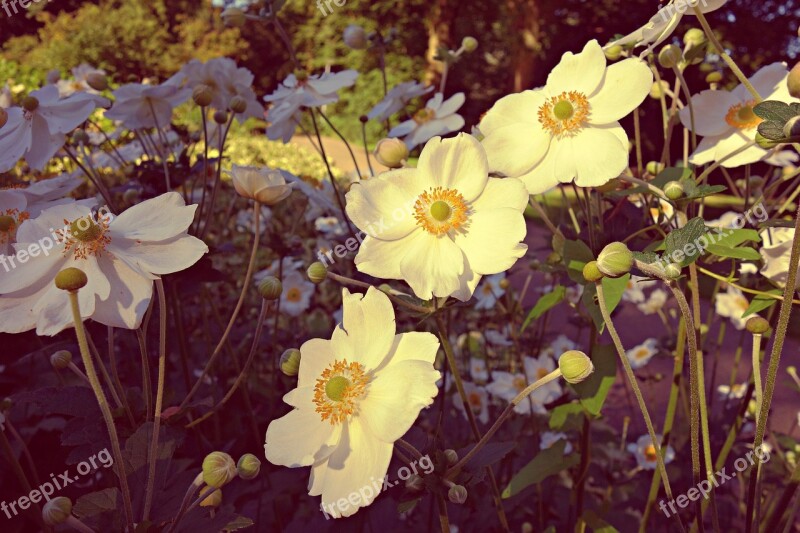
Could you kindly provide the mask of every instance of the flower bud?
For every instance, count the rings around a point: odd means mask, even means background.
[[[620,242],[613,242],[605,247],[600,253],[597,259],[597,268],[604,274],[611,277],[619,277],[629,272],[633,265],[634,258],[632,253],[624,243]]]
[[[222,490],[218,489],[209,494],[199,505],[202,507],[208,507],[215,508],[220,506],[222,502]],[[207,493],[207,487],[201,490]]]
[[[240,28],[244,26],[246,22],[246,15],[244,11],[238,8],[231,7],[226,9],[221,13],[221,17],[225,26],[232,28]]]
[[[228,116],[226,112],[221,110],[218,110],[214,112],[213,117],[214,122],[220,125],[223,125],[227,123],[228,117]]]
[[[242,97],[237,95],[230,99],[229,107],[232,112],[237,114],[244,113],[247,109],[247,101]]]
[[[662,97],[666,95],[669,88],[669,84],[664,80],[653,82],[650,91],[650,97],[657,100],[661,99]]]
[[[352,49],[359,50],[367,48],[368,44],[368,40],[366,32],[360,25],[352,24],[346,27],[343,33],[343,42]]]
[[[770,326],[769,322],[765,319],[759,316],[754,316],[747,320],[745,325],[747,330],[748,331],[753,334],[763,334],[770,330]]]
[[[755,136],[755,140],[758,145],[759,146],[765,149],[770,149],[780,145],[783,142],[774,140],[768,139],[760,133],[756,132]]]
[[[205,107],[211,104],[213,97],[212,89],[208,86],[204,84],[200,84],[193,89],[192,96],[193,101],[200,107]]]
[[[787,81],[789,92],[794,98],[800,98],[800,62],[798,62],[791,70],[788,76]]]
[[[72,508],[72,503],[70,499],[66,497],[61,496],[52,499],[44,504],[42,512],[42,517],[45,523],[51,526],[55,526],[63,523],[71,516]]]
[[[460,485],[453,485],[448,492],[448,498],[452,503],[457,504],[462,504],[466,501],[468,494],[466,488]]]
[[[380,164],[390,168],[402,168],[404,161],[409,157],[409,151],[407,146],[402,140],[395,138],[384,138],[377,143],[374,152],[375,157]]]
[[[714,72],[711,72],[706,76],[705,81],[710,84],[718,83],[722,81],[723,77],[722,73],[721,73],[717,71],[712,71]]]
[[[443,453],[447,461],[450,466],[454,465],[458,462],[459,458],[457,452],[453,449],[446,449]]]
[[[282,355],[280,359],[280,367],[282,372],[289,377],[298,376],[301,358],[301,352],[297,349],[287,349]]]
[[[677,200],[683,197],[685,190],[683,184],[679,181],[670,181],[665,185],[663,189],[665,196],[671,200]]]
[[[307,274],[310,281],[316,284],[322,283],[327,277],[327,267],[323,263],[319,262],[313,262],[307,270]]]
[[[67,350],[59,350],[51,355],[50,359],[51,365],[55,368],[60,370],[68,367],[72,360],[72,354]]]
[[[676,45],[666,45],[661,51],[658,56],[658,61],[661,66],[665,68],[673,68],[677,66],[682,59],[682,52]]]
[[[0,128],[1,128],[7,123],[8,119],[8,115],[7,111],[3,108],[0,108]]]
[[[788,120],[784,126],[783,131],[784,137],[789,138],[800,137],[800,116],[795,116]]]
[[[72,134],[72,138],[75,143],[79,145],[85,145],[89,144],[90,140],[88,135],[85,130],[81,129],[76,129],[74,133]]]
[[[22,99],[21,105],[26,111],[33,112],[39,107],[39,103],[38,99],[32,96],[27,96]]]
[[[135,204],[139,199],[141,194],[139,190],[140,189],[133,188],[126,190],[123,194],[123,199],[126,204],[131,205]]]
[[[683,38],[683,42],[687,45],[695,47],[703,45],[706,41],[706,37],[704,31],[700,29],[696,28],[690,28],[685,34]]]
[[[424,487],[424,481],[422,477],[416,474],[412,474],[405,482],[405,486],[408,490],[415,491],[421,491]]]
[[[583,271],[583,277],[589,282],[595,282],[601,280],[603,276],[603,274],[599,269],[597,265],[597,261],[590,261],[584,266]]]
[[[261,466],[261,461],[254,455],[249,453],[240,457],[240,458],[237,464],[237,469],[239,477],[245,480],[251,480],[258,476]]]
[[[614,45],[603,50],[606,57],[609,61],[615,61],[619,59],[622,55],[623,47],[620,45]]]
[[[87,85],[93,89],[97,91],[105,91],[108,87],[108,81],[106,76],[98,72],[91,72],[86,78]]]
[[[277,278],[272,276],[268,276],[259,283],[258,290],[262,297],[266,300],[275,300],[281,297],[282,291],[282,282]]]
[[[69,291],[76,291],[84,287],[88,282],[87,276],[81,269],[70,267],[59,272],[55,277],[55,284],[58,289]]]
[[[669,263],[664,269],[664,273],[665,277],[671,280],[679,279],[682,273],[682,270],[680,265],[676,263]]]
[[[465,52],[470,53],[474,52],[478,47],[479,43],[478,43],[477,39],[471,36],[468,36],[463,38],[461,46]]]
[[[577,384],[588,378],[594,372],[594,366],[591,360],[585,353],[575,350],[571,350],[564,353],[559,357],[558,362],[559,368],[565,380],[571,384]]]
[[[498,283],[498,285],[502,290],[507,290],[511,285],[510,281],[506,278],[502,278]]]
[[[235,478],[238,474],[236,464],[228,453],[215,451],[207,455],[204,460],[202,465],[203,481],[208,485],[215,488],[221,488]]]
[[[646,169],[649,174],[656,176],[661,173],[665,169],[665,165],[660,162],[656,161],[651,161],[646,164]]]

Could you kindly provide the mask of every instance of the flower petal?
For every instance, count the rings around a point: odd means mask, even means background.
[[[598,187],[617,177],[627,168],[629,160],[628,145],[620,142],[620,137],[625,134],[624,130],[617,124],[603,128],[586,128],[570,140],[569,144],[574,162],[576,171],[575,184],[582,187]]]
[[[728,132],[733,128],[726,122],[726,116],[730,108],[741,102],[731,93],[723,90],[706,90],[693,96],[691,101],[694,112],[694,130],[697,135],[706,136],[718,136]],[[689,105],[680,110],[680,119],[685,128],[692,130],[691,113]]]
[[[534,125],[539,124],[538,115],[539,108],[545,103],[547,96],[542,89],[528,90],[508,95],[500,99],[493,105],[482,119],[478,127],[483,136],[488,136],[500,129],[520,123]]]
[[[529,200],[529,195],[524,183],[520,179],[514,178],[490,178],[482,194],[473,202],[472,207],[476,212],[490,209],[507,208],[515,209],[523,213],[526,208]]]
[[[316,381],[327,367],[335,361],[336,357],[333,350],[333,346],[331,340],[319,339],[310,339],[303,344],[300,348],[301,356],[298,378],[298,387],[309,387],[315,385]]]
[[[568,52],[564,53],[560,62],[549,74],[546,85],[546,89],[552,96],[567,91],[576,91],[589,95],[593,94],[599,85],[605,72],[607,61],[602,49],[595,39],[587,42],[582,52],[575,54]]]
[[[137,239],[145,241],[161,241],[172,238],[187,230],[194,218],[196,205],[186,206],[182,196],[176,192],[168,192],[152,199],[147,200],[128,209],[112,220],[109,230],[112,235],[120,235],[129,239]]]
[[[629,114],[642,103],[649,93],[653,82],[653,74],[646,63],[636,58],[630,58],[609,66],[599,86],[593,95],[589,97],[591,112],[589,118],[589,124],[606,124],[618,121]]]
[[[419,159],[417,168],[424,176],[435,184],[446,189],[455,189],[462,194],[466,201],[471,201],[479,196],[485,187],[488,180],[488,163],[484,149],[474,137],[462,133],[451,139],[432,138],[423,149]]]
[[[363,241],[355,260],[356,267],[359,271],[378,278],[387,279],[402,279],[400,264],[407,251],[405,239],[386,241],[367,236]],[[425,231],[418,228],[416,231]]]
[[[471,217],[467,230],[463,233],[457,234],[455,240],[457,246],[462,250],[474,272],[484,275],[498,273],[509,269],[521,257],[526,253],[527,246],[521,243],[526,236],[527,230],[524,218],[519,210],[507,208],[476,211]]]
[[[405,238],[407,249],[406,255],[401,261],[400,267],[403,278],[411,287],[417,297],[427,300],[435,296],[444,297],[450,295],[460,287],[460,277],[464,272],[464,256],[458,246],[446,235],[438,237],[431,234],[426,231],[418,231]]]
[[[335,450],[341,435],[341,424],[333,424],[322,420],[319,414],[314,411],[313,405],[303,409],[294,409],[286,415],[271,422],[267,428],[265,449],[266,457],[273,464],[291,467],[308,466],[329,456]]]
[[[486,151],[489,164],[489,170],[494,173],[499,173],[506,176],[517,177],[530,171],[546,154],[551,141],[551,135],[538,124],[520,122],[494,130],[480,142]]]
[[[406,236],[416,228],[416,222],[412,215],[414,203],[425,190],[425,182],[419,169],[408,168],[385,172],[379,176],[353,184],[345,197],[347,214],[359,229],[369,235],[385,240],[396,240]]]
[[[98,298],[96,303],[95,312],[92,316],[93,320],[109,326],[128,329],[135,329],[139,327],[152,298],[153,282],[128,266],[126,263],[103,256],[97,260],[100,271],[110,283],[110,295],[106,298]]]
[[[332,337],[333,349],[337,356],[345,358],[349,361],[362,363],[368,371],[377,368],[384,359],[392,345],[396,331],[394,311],[387,295],[371,286],[365,294],[351,293],[346,288],[342,290],[343,310],[343,322],[334,332]]]
[[[121,260],[125,261],[129,266],[145,274],[162,275],[174,273],[187,269],[196,263],[208,250],[207,245],[201,240],[189,235],[179,235],[173,238],[157,242],[143,242],[122,238],[113,238],[107,249]]]

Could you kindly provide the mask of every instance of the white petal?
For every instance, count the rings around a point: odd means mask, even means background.
[[[726,121],[726,116],[730,108],[741,102],[729,91],[719,90],[706,90],[692,97],[691,101],[694,112],[694,130],[697,135],[706,136],[719,136],[728,132],[733,128]],[[680,110],[681,122],[685,128],[692,130],[691,113],[689,105]]]
[[[400,264],[407,251],[405,240],[401,239],[392,241],[386,241],[367,236],[363,241],[355,260],[356,267],[359,271],[378,278],[387,279],[402,279]],[[420,228],[415,231],[425,231]]]
[[[320,414],[315,411],[312,404],[304,409],[294,409],[286,415],[271,422],[267,428],[265,450],[267,460],[276,465],[292,467],[307,466],[326,458],[335,450],[341,434],[341,424],[332,424],[327,421],[322,421]]]
[[[607,128],[586,128],[570,140],[570,144],[575,165],[576,173],[575,184],[582,187],[598,187],[619,176],[628,166],[629,156],[627,143],[623,145],[620,141],[620,129],[624,136],[624,131],[619,125]]]
[[[653,82],[653,74],[646,63],[636,58],[631,58],[611,65],[606,71],[600,85],[595,93],[589,97],[589,101],[591,112],[589,118],[590,124],[608,124],[619,120],[630,113],[642,103],[649,93]]]
[[[436,382],[441,376],[429,362],[406,360],[408,361],[392,362],[381,370],[371,382],[366,396],[359,405],[360,417],[373,435],[384,442],[392,443],[403,436],[413,425],[422,409],[432,404],[438,390]]]
[[[539,90],[528,90],[506,96],[497,101],[481,120],[478,128],[484,136],[489,136],[498,129],[521,123],[533,125],[539,125],[538,110],[546,101],[547,97],[545,91]]]
[[[371,286],[365,294],[351,293],[346,289],[342,290],[343,310],[343,322],[334,332],[332,337],[333,349],[337,356],[346,358],[350,362],[359,362],[369,370],[379,367],[392,346],[396,329],[394,311],[388,296]]]
[[[298,387],[308,387],[313,386],[327,367],[335,361],[336,357],[333,350],[333,346],[331,340],[319,339],[310,339],[303,344],[300,348],[301,354],[301,359],[298,377]]]
[[[182,196],[175,192],[169,192],[131,207],[114,219],[110,225],[110,232],[114,235],[121,235],[127,238],[148,241],[160,241],[172,238],[185,231],[193,221],[196,205],[186,206]]]
[[[729,133],[723,136],[710,136],[704,137],[693,154],[689,158],[689,163],[696,165],[704,165],[712,161],[714,161],[717,144],[722,138],[726,138],[733,133]]]
[[[425,183],[418,169],[409,168],[390,171],[373,178],[353,184],[345,197],[347,214],[359,229],[369,235],[385,240],[395,240],[404,237],[416,228],[416,222],[412,215],[414,205],[419,195],[425,191]]]
[[[158,275],[169,274],[184,270],[195,264],[208,250],[207,245],[201,240],[189,235],[180,235],[173,238],[157,242],[142,242],[121,238],[113,238],[107,248],[110,252],[133,268],[143,273]]]
[[[450,139],[435,138],[427,143],[420,156],[417,168],[424,176],[435,184],[446,189],[457,189],[468,203],[478,197],[485,187],[488,180],[488,163],[484,149],[474,137],[466,134],[460,134],[454,138]]]
[[[99,268],[110,283],[110,294],[106,299],[98,298],[96,303],[95,312],[91,318],[96,321],[109,326],[130,329],[135,329],[139,327],[152,298],[153,286],[153,281],[136,272],[121,261],[117,261],[107,257],[101,257],[98,261]]]
[[[434,296],[444,297],[450,295],[460,287],[459,277],[464,273],[464,257],[461,251],[447,235],[439,237],[433,235],[424,230],[413,233],[404,239],[408,248],[406,255],[401,261],[400,267],[403,277],[418,297],[427,300]]]
[[[436,112],[438,118],[443,118],[453,114],[465,103],[465,93],[459,92],[450,97],[449,99],[443,102]]]
[[[455,241],[467,258],[471,267],[474,271],[483,275],[498,273],[509,269],[521,257],[526,253],[527,246],[519,243],[524,240],[527,230],[523,215],[517,209],[502,208],[477,211],[471,216],[467,230],[462,234],[457,234]]]
[[[788,75],[787,64],[780,62],[775,62],[758,70],[749,80],[758,93],[763,97],[766,97],[778,90],[780,85],[785,83],[785,79]],[[740,85],[733,90],[733,94],[739,101],[748,101],[754,98],[744,85]]]
[[[602,49],[596,40],[591,40],[585,46],[582,52],[575,54],[568,52],[564,53],[560,62],[548,76],[546,87],[547,91],[554,96],[566,91],[577,91],[589,95],[593,94],[603,78],[607,62]]]
[[[494,173],[499,173],[507,176],[516,177],[526,173],[539,163],[547,152],[551,141],[551,135],[539,124],[519,122],[518,123],[493,130],[491,134],[487,135],[481,142],[486,152],[489,164],[489,170]]]
[[[529,196],[525,185],[521,180],[514,178],[490,178],[484,191],[472,204],[473,209],[477,212],[490,209],[503,208],[509,208],[524,212],[528,204]]]
[[[408,120],[403,122],[392,128],[388,135],[390,137],[401,137],[406,135],[410,133],[415,129],[417,125],[415,121],[411,120]]]
[[[722,161],[722,166],[726,168],[733,168],[757,162],[763,159],[769,153],[757,145],[753,144],[755,132],[755,129],[742,131],[737,129],[729,136],[720,140],[717,145],[715,155],[715,161]],[[729,156],[749,144],[753,145],[739,152],[735,155]]]
[[[384,363],[385,364],[393,364],[405,361],[420,361],[428,363],[432,365],[434,363],[440,344],[439,340],[434,334],[426,332],[409,332],[395,335],[392,347]],[[380,371],[383,366],[378,369]]]

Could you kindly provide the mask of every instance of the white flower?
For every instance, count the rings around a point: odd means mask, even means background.
[[[486,389],[490,394],[507,402],[512,400],[528,386],[528,382],[526,376],[521,373],[512,374],[508,372],[498,371],[492,371],[492,382],[486,385]],[[519,414],[531,414],[532,402],[526,399],[515,406],[514,411]],[[543,413],[545,412],[542,406],[537,402],[534,407],[536,412]]]
[[[471,378],[475,381],[484,383],[488,380],[489,376],[486,359],[482,358],[474,357],[470,357],[470,374]]]
[[[634,443],[627,444],[627,450],[634,455],[639,467],[646,470],[654,470],[657,466],[657,454],[656,449],[649,435],[643,435]],[[675,456],[675,452],[671,445],[667,445],[666,450],[661,449],[664,454],[664,463],[668,464],[674,460]],[[660,443],[662,440],[662,436],[657,434],[656,438]]]
[[[628,136],[618,121],[633,111],[647,96],[652,85],[653,75],[646,63],[632,58],[607,66],[606,57],[596,40],[591,40],[577,56],[566,52],[560,62],[550,74],[544,87],[507,96],[501,99],[488,111],[479,126],[489,160],[490,171],[522,179],[532,195],[542,193],[562,183],[574,182],[581,187],[600,186],[619,176],[628,167]]]
[[[24,157],[28,164],[35,170],[41,170],[64,144],[66,140],[66,135],[86,120],[97,107],[109,105],[107,99],[86,93],[78,93],[60,100],[58,90],[55,86],[50,85],[29,94],[39,102],[31,112],[18,106],[7,109],[8,121],[0,130],[0,172],[6,172],[15,166],[19,159]]]
[[[508,327],[504,332],[493,329],[485,330],[484,334],[487,342],[495,346],[501,347],[505,347],[512,346],[513,342],[508,339]]]
[[[241,196],[268,206],[273,206],[285,199],[291,194],[294,184],[286,182],[282,171],[266,168],[233,165],[230,174],[236,192]]]
[[[721,90],[706,90],[692,97],[691,101],[694,111],[694,132],[704,138],[688,161],[695,165],[703,165],[713,161],[720,162],[723,167],[730,168],[757,162],[768,156],[768,151],[754,144],[758,125],[763,121],[752,111],[757,102],[743,84],[741,84],[731,91]],[[787,64],[778,62],[763,67],[750,78],[750,82],[764,100],[775,100],[789,103],[798,101],[789,95],[786,79],[788,75]],[[680,112],[681,123],[688,129],[692,129],[690,109],[687,105]]]
[[[578,345],[564,334],[559,334],[546,348],[542,350],[542,354],[545,354],[550,357],[557,358],[561,356],[564,353],[571,350],[577,349]]]
[[[667,301],[668,295],[663,289],[655,289],[645,301],[637,304],[637,308],[644,314],[647,315],[654,314],[661,310]]]
[[[0,258],[3,264],[14,259],[18,263],[0,276],[0,332],[16,333],[36,328],[38,335],[54,335],[73,324],[67,293],[54,287],[54,275],[64,268],[77,267],[87,274],[88,284],[78,292],[82,316],[110,326],[131,329],[139,327],[152,295],[153,281],[163,275],[181,271],[196,263],[209,249],[202,241],[186,234],[197,206],[186,206],[180,194],[172,192],[138,204],[116,217],[108,213],[93,214],[90,208],[77,202],[48,208],[38,218],[25,221],[17,231],[16,257]],[[20,253],[26,250],[27,258],[22,263]]]
[[[641,46],[648,45],[652,48],[657,46],[668,38],[679,24],[684,14],[694,15],[693,6],[698,6],[703,14],[717,10],[725,4],[727,0],[671,0],[669,4],[662,7],[650,20],[647,24],[624,37],[612,42],[605,46],[606,49],[616,45],[630,45]]]
[[[742,399],[745,395],[748,387],[748,383],[742,383],[738,384],[734,384],[733,387],[726,385],[718,385],[717,390],[718,394],[724,399]]]
[[[250,207],[239,211],[236,217],[236,227],[238,231],[253,234],[255,231],[255,223],[254,208]],[[260,210],[259,227],[260,234],[262,234],[266,231],[269,222],[272,216],[272,210],[265,206],[261,206]]]
[[[788,277],[792,242],[795,230],[792,228],[771,228],[761,232],[762,244],[760,251],[764,265],[761,267],[760,273],[775,284],[781,287],[785,287]],[[800,291],[800,275],[797,278],[796,288]],[[798,267],[798,274],[800,274],[800,266]]]
[[[349,516],[372,503],[379,489],[355,503],[336,504],[385,476],[392,455],[393,443],[408,431],[423,408],[431,405],[438,391],[435,382],[441,376],[432,366],[440,343],[433,334],[418,332],[395,334],[394,312],[388,297],[371,287],[364,296],[343,290],[343,323],[335,329],[330,340],[312,339],[302,345],[297,388],[285,395],[283,400],[295,409],[271,423],[266,432],[265,457],[274,464],[292,467],[311,466],[309,495],[321,495],[323,508],[334,517]]]
[[[281,310],[293,316],[298,316],[308,309],[310,304],[310,299],[314,292],[314,284],[298,271],[293,271],[283,277],[282,281],[283,291],[281,295]]]
[[[553,358],[546,353],[541,353],[538,358],[526,357],[523,358],[523,364],[528,382],[532,384],[546,376],[554,370],[556,366]],[[562,395],[562,387],[556,379],[538,388],[538,389],[528,396],[533,406],[534,412],[545,413],[544,405],[553,401]]]
[[[456,113],[464,103],[465,97],[463,93],[457,93],[445,101],[441,93],[436,93],[427,103],[425,107],[417,111],[412,118],[397,125],[389,133],[389,137],[402,137],[409,150],[438,136],[458,131],[464,126],[465,122],[462,116]]]
[[[407,103],[414,98],[421,96],[428,93],[433,90],[433,87],[427,87],[423,84],[412,81],[401,83],[393,87],[379,103],[373,107],[371,111],[367,114],[368,118],[383,122],[404,108]]]
[[[480,422],[485,424],[489,421],[488,402],[488,396],[486,388],[464,380],[463,384],[468,403],[476,417]],[[456,408],[464,414],[466,420],[467,414],[465,410],[463,402],[458,392],[453,394],[453,403]]]
[[[150,85],[139,83],[124,84],[113,92],[116,100],[111,109],[106,112],[106,118],[121,121],[124,126],[131,129],[156,128],[165,128],[171,124],[173,109],[187,100],[191,95],[191,88],[180,86],[180,79],[174,77],[159,85]]]
[[[191,61],[182,69],[182,73],[185,77],[187,86],[192,89],[204,84],[211,92],[212,96],[211,107],[224,111],[228,110],[231,99],[237,96],[243,98],[247,104],[244,112],[235,114],[236,118],[241,122],[249,118],[264,118],[264,110],[252,88],[254,77],[253,73],[247,68],[237,66],[236,62],[230,58],[220,57],[202,63],[196,59]]]
[[[500,286],[500,282],[505,280],[505,273],[500,273],[485,278],[476,293],[477,304],[474,309],[492,309],[496,304],[498,299],[505,294],[505,290]]]
[[[717,315],[730,318],[736,329],[740,330],[744,329],[746,323],[749,318],[742,318],[742,316],[749,306],[749,302],[744,296],[741,290],[733,286],[729,285],[726,292],[719,292],[716,297],[715,304],[715,310]]]
[[[479,143],[469,135],[461,134],[452,139],[433,138],[422,151],[417,167],[390,171],[353,185],[347,195],[347,213],[358,228],[367,233],[355,261],[359,271],[381,278],[405,280],[419,298],[454,296],[463,302],[470,298],[482,276],[506,271],[526,252],[527,246],[521,243],[527,230],[523,215],[529,197],[521,181],[513,179],[489,178],[485,155]]]
[[[72,69],[73,80],[57,80],[56,85],[61,97],[66,97],[78,92],[87,92],[97,94],[97,91],[92,88],[89,84],[89,78],[92,76],[105,76],[106,72],[101,69],[97,69],[86,63],[83,63]]]
[[[267,131],[268,138],[272,140],[282,139],[284,143],[288,142],[294,133],[296,125],[300,118],[300,110],[305,107],[311,108],[333,103],[339,100],[338,91],[354,84],[358,76],[358,72],[353,70],[347,70],[337,73],[326,72],[319,75],[303,75],[300,80],[295,74],[290,74],[273,93],[264,97],[265,101],[274,103],[266,117],[269,124]]]
[[[656,198],[653,204],[647,203],[646,199],[643,195],[633,194],[628,197],[628,198],[631,203],[640,208],[645,208],[649,211],[650,216],[654,223],[661,223],[673,219],[674,213],[674,206],[666,200]]]
[[[707,227],[723,229],[735,229],[740,227],[737,222],[742,218],[742,215],[733,211],[727,211],[718,218],[704,223]]]
[[[543,450],[548,449],[553,446],[557,442],[561,440],[567,441],[564,450],[564,455],[567,455],[571,453],[573,449],[572,444],[570,443],[566,434],[562,432],[556,432],[546,431],[540,434],[540,449]]]
[[[648,280],[640,276],[632,275],[627,284],[626,289],[622,297],[623,300],[634,303],[643,303],[647,298],[643,289],[653,287],[657,282],[653,280]]]
[[[793,151],[789,150],[783,150],[779,151],[772,151],[763,161],[771,165],[781,167],[792,170],[795,170],[793,168],[800,159],[800,155]]]
[[[333,216],[329,216],[327,217],[320,217],[315,220],[314,224],[317,231],[328,237],[335,237],[347,235],[347,226],[337,218]]]
[[[658,352],[658,342],[655,338],[650,338],[643,343],[633,348],[626,351],[626,355],[633,369],[637,369],[646,365]]]

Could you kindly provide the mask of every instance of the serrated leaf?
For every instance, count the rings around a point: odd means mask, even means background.
[[[775,121],[784,124],[790,119],[798,114],[789,104],[778,101],[765,101],[758,104],[753,108],[753,112],[759,117],[766,121]]]
[[[780,301],[774,298],[760,295],[757,295],[752,301],[742,316],[743,319],[749,316],[760,312],[771,307]],[[768,293],[780,296],[782,295],[782,291],[778,289],[773,289],[775,290],[767,291]]]
[[[548,477],[578,464],[581,456],[574,454],[564,457],[564,450],[567,444],[565,440],[560,440],[547,449],[543,450],[531,461],[520,470],[511,480],[509,484],[502,492],[502,498],[506,499],[512,497],[531,485],[541,482]]]
[[[551,292],[541,296],[535,305],[529,312],[521,328],[520,332],[524,331],[531,322],[537,319],[545,313],[563,301],[566,294],[566,288],[558,284]]]
[[[593,347],[591,359],[596,370],[586,380],[571,387],[577,394],[583,407],[593,415],[599,415],[609,392],[615,382],[617,371],[616,363],[617,357],[616,351],[612,346],[604,345],[597,345]]]
[[[706,251],[719,257],[747,260],[757,260],[761,259],[759,252],[750,247],[732,247],[716,244],[710,244],[706,247]]]
[[[757,130],[764,137],[772,141],[782,141],[785,137],[783,124],[776,121],[766,121],[759,124]]]
[[[684,227],[674,230],[668,234],[665,240],[665,252],[664,257],[671,262],[677,263],[683,267],[687,266],[697,260],[701,256],[701,251],[697,245],[699,240],[707,231],[704,221],[701,217],[695,217],[686,223]]]

